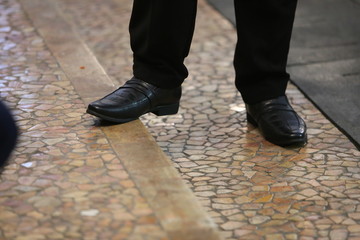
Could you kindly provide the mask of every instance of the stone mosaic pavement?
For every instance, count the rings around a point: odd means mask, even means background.
[[[286,149],[271,144],[264,140],[256,129],[245,121],[244,105],[239,94],[235,90],[233,80],[232,58],[235,41],[235,32],[232,26],[204,2],[200,0],[197,26],[191,52],[187,62],[190,72],[189,78],[184,85],[184,93],[179,114],[167,117],[145,116],[141,119],[158,143],[216,223],[225,239],[299,239],[303,240],[318,239],[328,240],[360,239],[360,170],[358,162],[360,154],[348,139],[337,130],[293,85],[289,85],[288,96],[294,107],[308,124],[309,143],[303,148]],[[100,129],[93,126],[93,118],[84,114],[84,106],[41,39],[23,14],[15,0],[3,1],[0,5],[3,9],[0,22],[1,56],[1,95],[15,111],[22,133],[21,140],[11,163],[2,174],[0,186],[0,236],[6,239],[85,239],[109,239],[119,233],[118,239],[160,239],[166,237],[151,209],[121,166],[121,160],[116,157]],[[58,0],[59,6],[112,78],[121,83],[131,77],[131,53],[129,49],[127,28],[131,2],[123,0],[77,0]],[[121,214],[114,214],[113,209],[122,210]],[[21,233],[28,233],[25,238]]]
[[[296,110],[306,119],[309,129],[309,143],[305,148],[295,149],[286,149],[275,146],[263,140],[258,131],[246,123],[243,103],[233,86],[232,58],[235,41],[235,32],[231,25],[201,0],[199,7],[197,26],[191,53],[187,61],[190,72],[189,79],[185,82],[180,114],[168,117],[156,117],[149,115],[141,118],[159,144],[174,162],[175,166],[218,224],[226,239],[312,239],[316,238],[331,239],[343,239],[360,238],[360,228],[358,215],[359,177],[358,161],[360,154],[352,144],[327,120],[311,104],[294,86],[290,85],[288,91],[289,96]],[[127,29],[129,2],[118,0],[98,7],[91,16],[95,21],[91,27],[84,17],[86,12],[96,9],[82,1],[69,5],[71,1],[62,1],[68,4],[66,10],[73,18],[78,25],[79,31],[110,75],[121,83],[130,76],[131,54],[128,49]],[[82,8],[85,12],[74,14],[75,5]],[[109,14],[111,7],[123,14]]]
[[[12,158],[0,176],[0,239],[34,240],[39,239],[168,239],[150,207],[124,169],[120,159],[116,155],[101,130],[95,126],[92,118],[84,113],[85,106],[38,34],[25,15],[18,3],[13,0],[6,1],[0,0],[0,44],[1,52],[0,77],[1,97],[13,111],[21,132],[20,140]]]

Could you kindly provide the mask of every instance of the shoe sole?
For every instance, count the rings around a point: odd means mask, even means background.
[[[298,147],[305,146],[307,142],[307,134],[306,134],[302,137],[289,139],[285,141],[280,141],[269,138],[264,136],[265,139],[270,142],[279,146],[284,147]],[[250,114],[247,113],[247,121],[253,125],[253,126],[258,127],[258,125],[257,123]]]
[[[143,115],[150,112],[158,116],[171,115],[176,114],[178,111],[179,107],[179,103],[175,103],[175,104],[160,106],[155,107],[155,108],[150,111],[146,112],[141,115]],[[105,115],[97,112],[91,109],[87,108],[87,113],[100,118],[107,121],[111,122],[120,123],[124,123],[132,121],[138,119],[138,117],[130,118],[118,118]],[[140,114],[139,118],[141,116]]]

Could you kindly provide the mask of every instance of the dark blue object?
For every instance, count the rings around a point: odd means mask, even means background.
[[[14,119],[10,113],[10,112],[6,106],[0,101],[0,167],[4,166],[16,144],[17,136],[17,128]]]

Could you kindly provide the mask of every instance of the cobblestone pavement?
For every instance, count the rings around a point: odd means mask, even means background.
[[[293,85],[289,84],[288,95],[294,107],[308,124],[309,143],[303,148],[286,149],[271,144],[264,140],[256,128],[246,122],[243,102],[234,87],[233,78],[232,59],[235,40],[235,32],[232,26],[204,2],[200,0],[197,26],[191,53],[186,62],[191,73],[184,85],[184,93],[179,114],[166,117],[145,116],[141,118],[152,134],[217,224],[225,239],[325,239],[335,240],[348,239],[360,239],[360,172],[358,164],[360,154],[347,138],[340,133]],[[0,22],[1,56],[0,74],[1,94],[13,109],[23,134],[14,159],[1,176],[0,196],[0,236],[6,239],[83,239],[110,238],[116,230],[119,239],[143,239],[145,231],[153,233],[149,238],[160,239],[166,237],[152,211],[131,180],[121,168],[121,160],[116,157],[100,130],[93,126],[92,118],[84,114],[84,106],[41,39],[19,9],[19,5],[13,0],[1,1],[2,13]],[[121,83],[131,76],[131,56],[127,28],[132,2],[123,0],[58,0],[59,6],[111,76]],[[16,238],[29,231],[35,234]],[[115,214],[113,209],[121,209],[121,213]],[[102,156],[99,162],[95,156]]]
[[[115,154],[101,130],[93,125],[93,119],[84,113],[85,106],[47,48],[42,39],[21,10],[20,5],[14,0],[0,0],[0,60],[0,77],[1,97],[13,111],[21,132],[20,141],[9,164],[2,173],[0,179],[0,239],[160,239],[167,239],[153,212],[123,168],[121,161]]]

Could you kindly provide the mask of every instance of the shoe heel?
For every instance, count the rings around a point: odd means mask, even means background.
[[[256,127],[258,126],[258,125],[251,115],[248,113],[247,113],[246,117],[247,115],[247,121]]]
[[[179,107],[179,103],[176,103],[174,104],[162,106],[159,106],[151,112],[158,116],[168,115],[175,114],[178,112]]]

